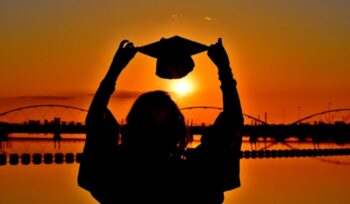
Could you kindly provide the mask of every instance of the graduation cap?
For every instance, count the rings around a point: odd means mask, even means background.
[[[156,75],[162,78],[171,79],[178,79],[183,77],[193,70],[194,66],[194,62],[190,55],[193,55],[207,50],[208,46],[177,36],[175,36],[167,39],[163,38],[159,41],[137,48],[138,51],[144,54],[148,55],[152,57],[157,58],[156,71]]]

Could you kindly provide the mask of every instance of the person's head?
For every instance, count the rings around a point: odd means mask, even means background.
[[[154,91],[145,93],[138,98],[133,105],[126,119],[127,123],[126,130],[122,137],[122,143],[129,148],[134,148],[139,150],[152,152],[153,151],[164,156],[172,154],[176,150],[185,148],[187,140],[187,131],[184,120],[184,117],[175,103],[165,91]]]

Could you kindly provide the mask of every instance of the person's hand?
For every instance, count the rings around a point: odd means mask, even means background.
[[[127,40],[123,40],[120,44],[118,49],[114,57],[112,64],[112,66],[114,66],[120,69],[123,69],[135,55],[137,51],[132,42],[130,42]]]
[[[227,54],[223,46],[221,38],[219,38],[217,43],[210,46],[209,45],[208,51],[207,53],[209,57],[218,68],[226,67],[229,66],[229,59]]]

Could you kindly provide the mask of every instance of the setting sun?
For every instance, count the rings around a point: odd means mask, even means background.
[[[172,91],[179,95],[186,95],[192,92],[194,88],[193,83],[190,79],[186,78],[181,79],[175,80],[172,83],[171,87]]]

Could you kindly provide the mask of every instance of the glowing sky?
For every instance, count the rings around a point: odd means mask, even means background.
[[[0,6],[0,85],[1,108],[5,109],[17,104],[4,105],[11,97],[28,96],[33,98],[59,96],[85,96],[93,94],[108,68],[119,42],[123,39],[129,39],[139,46],[156,41],[163,37],[178,35],[209,45],[216,42],[218,37],[222,37],[231,61],[231,66],[237,79],[244,112],[255,116],[262,115],[267,111],[272,122],[281,122],[282,109],[288,122],[297,119],[299,105],[302,116],[327,109],[330,102],[334,108],[349,108],[350,104],[350,36],[350,1],[342,0],[306,0],[302,1],[288,0],[244,1],[224,0],[206,1],[202,0],[188,1],[183,0],[113,1],[71,1],[66,0],[56,1],[36,0],[30,1],[2,0]],[[221,101],[216,69],[204,53],[193,56],[196,66],[187,77],[195,83],[195,89],[189,95],[176,98],[180,106],[199,105],[221,106]],[[123,96],[150,90],[159,89],[172,90],[171,82],[155,77],[155,60],[142,54],[138,53],[121,76],[117,88]],[[59,103],[70,103],[68,100]]]
[[[290,123],[298,118],[298,111],[304,116],[331,108],[350,108],[350,0],[155,0],[114,0],[104,1],[82,0],[0,0],[0,112],[25,105],[49,103],[72,105],[87,108],[94,93],[110,64],[119,42],[124,39],[132,40],[137,47],[159,40],[163,37],[178,35],[208,45],[216,42],[220,36],[230,57],[232,69],[237,80],[244,113],[258,117],[268,113],[268,122],[279,123],[283,120]],[[309,158],[299,159],[243,160],[241,167],[242,188],[227,193],[225,203],[272,203],[348,203],[349,166],[331,165]],[[89,194],[78,187],[76,182],[77,166],[9,166],[1,167],[2,191],[1,200],[23,202],[23,198],[30,198],[25,203],[51,202],[64,203],[67,199],[75,203],[96,203]],[[121,75],[117,85],[117,93],[111,100],[110,107],[119,119],[125,115],[136,96],[142,92],[157,89],[173,91],[175,82],[158,78],[155,74],[155,60],[139,52]],[[221,106],[221,98],[216,69],[205,53],[193,56],[196,67],[184,80],[191,81],[193,88],[187,95],[173,95],[180,107],[193,106]]]

